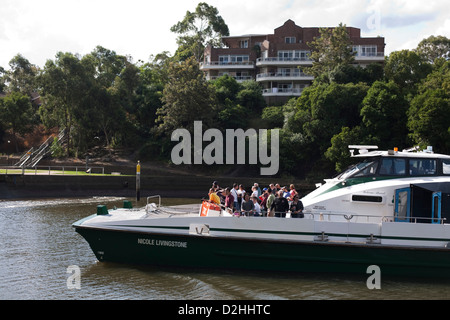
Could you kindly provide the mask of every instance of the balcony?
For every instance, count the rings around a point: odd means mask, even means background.
[[[236,62],[230,62],[212,61],[214,62],[210,62],[200,63],[200,69],[203,70],[217,70],[236,69],[254,69],[255,67],[254,62],[252,61]]]
[[[264,89],[262,93],[264,97],[285,96],[287,97],[292,96],[300,96],[304,88],[278,88],[274,88]]]
[[[304,66],[308,66],[312,65],[312,61],[311,59],[307,57],[291,58],[284,58],[271,57],[267,58],[258,58],[256,62],[256,66],[260,67],[271,66],[298,66],[302,65]]]
[[[384,57],[384,52],[369,52],[365,53],[361,52],[357,52],[354,57],[356,62],[380,62],[384,61],[385,55]]]
[[[255,79],[251,76],[234,76],[230,75],[230,77],[234,78],[237,82],[241,82],[251,80]],[[206,78],[206,80],[211,81],[215,80],[221,77],[222,76],[211,76],[207,75]]]
[[[262,82],[263,81],[313,81],[314,77],[310,75],[306,74],[302,72],[294,73],[267,73],[257,74],[256,79],[256,81]]]

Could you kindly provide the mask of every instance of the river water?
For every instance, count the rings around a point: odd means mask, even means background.
[[[370,274],[358,275],[293,274],[230,271],[167,269],[162,268],[98,262],[87,243],[72,227],[72,223],[94,213],[98,204],[106,204],[109,208],[122,206],[124,198],[103,197],[99,198],[0,201],[0,300],[79,300],[117,299],[143,300],[224,300],[317,300],[344,299],[349,300],[382,299],[398,300],[411,299],[450,299],[450,281],[422,279],[396,279],[381,277],[381,289],[369,289],[366,283]],[[79,288],[74,287],[74,282],[69,281],[74,272],[71,266],[76,266],[80,272]],[[193,203],[193,199],[182,199],[175,202],[169,199],[163,199],[163,205]]]

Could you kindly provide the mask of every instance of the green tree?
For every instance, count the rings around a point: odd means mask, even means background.
[[[6,70],[2,67],[0,65],[0,93],[4,91],[6,87]]]
[[[20,54],[18,54],[9,61],[10,70],[7,72],[6,79],[8,83],[8,91],[11,92],[17,91],[27,95],[31,97],[32,92],[36,91],[36,78],[38,70],[36,66],[32,65],[25,57]]]
[[[238,93],[243,88],[234,78],[228,75],[224,75],[211,82],[215,89],[216,95],[219,103],[224,103],[227,99],[233,102],[236,102]]]
[[[240,105],[234,103],[227,99],[227,101],[221,106],[217,116],[218,120],[218,124],[220,128],[224,129],[231,129],[246,128],[248,124],[249,119],[248,110]]]
[[[363,82],[371,86],[375,81],[379,80],[383,80],[384,76],[384,69],[382,65],[377,63],[373,63],[364,67],[351,65],[342,65],[333,70],[331,74],[331,81],[342,84],[349,83],[356,83]]]
[[[31,127],[32,127],[33,111],[30,99],[28,96],[23,94],[19,92],[13,92],[0,99],[0,122],[4,124],[6,130],[11,129],[15,142],[16,153],[20,151],[19,150],[17,140],[17,134],[23,134],[29,132]]]
[[[308,93],[304,96],[302,95],[298,101],[299,105],[299,111],[294,115],[301,132],[305,134],[317,147],[316,148],[323,154],[329,146],[330,140],[333,135],[339,133],[342,127],[346,126],[351,128],[360,124],[361,120],[360,113],[362,102],[367,93],[368,87],[363,84],[340,84],[333,83],[318,85],[307,89]]]
[[[283,127],[284,123],[285,116],[283,110],[283,106],[270,106],[265,108],[264,107],[261,118],[266,121],[269,125],[270,126],[275,128],[279,128]]]
[[[441,36],[432,36],[422,40],[418,45],[415,51],[423,58],[430,63],[432,63],[438,58],[449,58],[450,52],[450,41],[447,37]]]
[[[420,86],[418,95],[412,100],[410,108],[408,111],[408,126],[411,131],[411,138],[422,147],[430,145],[436,150],[441,153],[450,153],[450,62],[448,61],[438,69],[432,72]]]
[[[125,56],[117,55],[116,52],[105,48],[101,46],[97,46],[92,52],[87,55],[83,56],[83,62],[91,64],[97,84],[104,88],[108,88],[113,86],[117,78],[125,67],[127,62],[127,58]]]
[[[386,80],[391,80],[397,84],[402,89],[409,93],[415,94],[418,85],[432,70],[432,66],[427,61],[414,51],[406,50],[399,51],[393,52],[386,58],[385,71]]]
[[[236,97],[239,104],[248,109],[254,112],[256,111],[259,113],[266,105],[265,101],[262,95],[262,89],[259,83],[253,80],[244,81],[241,85],[241,88]]]
[[[388,82],[376,81],[368,91],[366,96],[363,101],[361,110],[362,124],[368,140],[371,144],[375,144],[383,149],[397,147],[407,147],[407,140],[408,130],[406,125],[407,119],[406,113],[409,107],[409,105],[397,84],[392,81]]]
[[[217,46],[221,46],[221,37],[230,35],[228,27],[216,8],[207,4],[208,3],[200,2],[197,6],[194,12],[187,11],[183,20],[172,26],[170,30],[175,33],[179,34],[177,41],[179,48],[177,53],[184,59],[192,55],[199,63],[203,58],[204,50],[207,45]]]
[[[328,84],[324,83],[320,84],[316,84],[305,89],[297,101],[297,110],[294,116],[289,118],[286,123],[285,128],[290,130],[292,133],[301,144],[297,148],[301,154],[300,159],[302,167],[314,171],[318,174],[326,172],[333,169],[334,164],[324,156],[326,151],[331,147],[331,139],[336,135],[340,133],[343,127],[347,127],[351,129],[361,124],[360,113],[362,102],[368,91],[368,87],[364,84],[352,84],[354,83],[342,84],[332,83]]]
[[[106,146],[117,145],[125,143],[130,136],[134,136],[132,130],[134,124],[136,128],[136,113],[138,96],[137,92],[141,85],[140,69],[132,63],[128,57],[116,54],[117,52],[98,46],[91,53],[83,57],[82,63],[92,66],[94,71],[94,78],[88,99],[88,103],[91,107],[95,105],[95,112],[92,117],[105,138]],[[90,125],[87,118],[82,123],[86,125]],[[131,137],[131,141],[136,140]]]
[[[213,87],[209,85],[205,78],[203,73],[199,68],[198,62],[192,57],[181,63],[175,62],[171,63],[168,70],[168,82],[165,86],[162,99],[164,105],[157,110],[159,129],[160,130],[170,136],[171,132],[175,129],[180,128],[185,128],[193,133],[193,125],[195,120],[202,120],[204,126],[209,127],[213,125],[216,112],[215,108],[216,104],[215,93]]]
[[[338,27],[332,28],[319,28],[320,36],[308,43],[308,46],[312,48],[311,57],[313,66],[304,70],[314,76],[317,81],[329,82],[332,81],[332,76],[335,70],[345,65],[351,64],[354,60],[355,53],[352,50],[350,38],[345,25],[344,26],[341,22]]]
[[[325,153],[325,157],[329,160],[335,164],[335,168],[336,172],[341,172],[345,170],[355,160],[351,159],[348,146],[354,144],[366,144],[362,135],[360,125],[353,128],[345,127],[342,128],[341,132],[335,135],[331,139],[331,145]]]
[[[40,108],[41,119],[46,127],[54,127],[56,126],[66,128],[68,137],[67,148],[67,155],[72,147],[72,136],[71,132],[74,127],[79,133],[81,130],[79,120],[75,115],[83,114],[88,115],[92,113],[92,110],[86,110],[86,93],[89,92],[93,85],[93,76],[92,65],[84,63],[76,56],[71,53],[58,52],[55,61],[49,60],[46,63],[44,69],[39,78],[39,81],[42,89],[41,94],[43,104]]]

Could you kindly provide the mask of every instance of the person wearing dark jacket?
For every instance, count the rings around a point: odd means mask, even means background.
[[[286,213],[289,209],[289,204],[287,199],[283,197],[282,192],[281,190],[280,193],[278,197],[274,200],[271,206],[271,210],[275,209],[275,217],[280,217],[284,218],[286,217]]]
[[[293,197],[293,201],[291,205],[290,204],[291,218],[304,218],[303,210],[304,208],[302,203],[303,202],[299,200],[299,195],[297,194]]]

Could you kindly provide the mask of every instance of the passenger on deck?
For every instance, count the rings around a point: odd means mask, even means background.
[[[241,207],[242,205],[243,200],[244,202],[245,196],[244,198],[246,191],[241,183],[239,186],[239,189],[237,191],[238,197],[238,201],[240,205]]]
[[[290,197],[290,193],[285,186],[283,187],[282,188],[283,196],[284,198],[288,198]]]
[[[258,198],[261,194],[261,190],[258,183],[255,182],[254,185],[257,189],[257,196]]]
[[[219,198],[222,204],[223,203],[224,203],[225,198],[225,194],[224,190],[220,188],[217,181],[214,181],[212,185],[212,187],[215,191],[216,194]]]
[[[275,191],[278,192],[282,189],[281,188],[279,184],[277,182],[275,185]]]
[[[225,190],[225,210],[231,214],[233,214],[234,206],[234,198],[230,191],[231,191],[229,187],[228,186]]]
[[[254,203],[250,198],[248,194],[245,194],[241,209],[241,214],[247,216],[253,216],[254,212]]]
[[[258,199],[256,197],[252,196],[251,200],[253,201],[254,207],[254,216],[257,217],[261,215],[261,210],[260,206],[258,202]]]
[[[298,194],[298,193],[295,188],[294,184],[291,184],[290,187],[290,199],[293,200],[296,194],[297,196]]]
[[[233,187],[230,191],[233,196],[234,200],[234,208],[238,213],[240,210],[240,203],[238,199],[238,194],[237,192],[238,188],[238,184],[234,182]]]
[[[286,213],[289,209],[289,204],[287,199],[283,197],[283,191],[280,191],[277,198],[276,197],[271,206],[272,211],[273,210],[275,210],[275,217],[279,217],[284,218],[286,217]]]
[[[211,188],[209,191],[209,200],[213,203],[220,205],[220,199],[218,195],[216,193],[214,189],[215,188]]]
[[[302,203],[299,199],[299,195],[297,194],[293,197],[293,201],[291,205],[290,204],[291,217],[294,218],[304,218],[303,210],[304,208]]]
[[[254,186],[256,185],[252,186],[252,192],[251,196],[255,196],[258,197],[258,190],[256,186]]]
[[[269,195],[268,190],[268,188],[264,188],[263,191],[262,200],[260,204],[261,215],[263,215],[263,216],[267,214],[267,200]]]
[[[274,216],[274,212],[272,208],[273,201],[275,200],[275,197],[272,191],[272,189],[268,188],[267,193],[268,193],[268,197],[266,202],[267,214],[268,217],[272,217]]]

